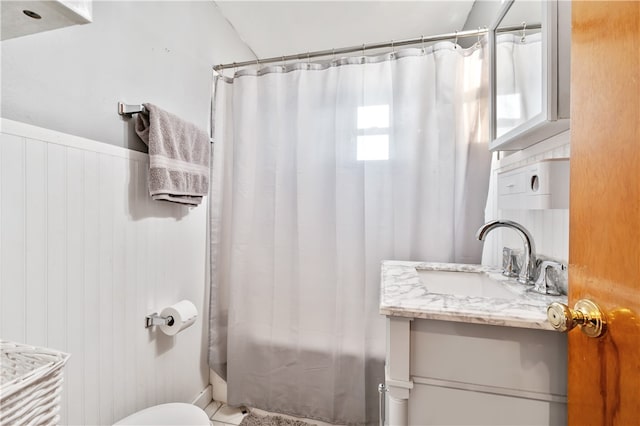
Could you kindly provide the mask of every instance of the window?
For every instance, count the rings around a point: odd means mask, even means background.
[[[357,126],[358,130],[357,143],[357,161],[389,160],[389,105],[373,105],[366,106],[358,107],[357,116]]]

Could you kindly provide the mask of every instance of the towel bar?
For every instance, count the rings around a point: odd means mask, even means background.
[[[146,111],[145,107],[143,105],[137,104],[127,104],[120,102],[118,102],[118,113],[119,115],[128,116]]]

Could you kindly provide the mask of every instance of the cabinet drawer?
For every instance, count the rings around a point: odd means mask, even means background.
[[[517,194],[525,192],[527,188],[526,183],[526,174],[520,170],[516,172],[510,172],[499,174],[498,181],[498,194],[501,195]]]
[[[411,324],[410,375],[420,377],[543,393],[560,396],[566,396],[567,390],[566,334],[550,331],[433,320],[415,319]]]

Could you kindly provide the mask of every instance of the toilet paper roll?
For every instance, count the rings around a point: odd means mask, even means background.
[[[161,331],[170,336],[172,336],[193,325],[197,316],[197,309],[195,305],[188,300],[183,300],[173,305],[165,308],[159,313],[163,317],[172,317],[173,321],[170,326],[169,324],[159,326]]]

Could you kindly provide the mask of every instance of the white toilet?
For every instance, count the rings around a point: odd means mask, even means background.
[[[201,409],[193,405],[185,403],[168,403],[147,408],[122,419],[114,424],[114,426],[153,425],[163,426],[164,425],[176,425],[185,426],[189,425],[198,426],[210,426],[211,424],[205,412]]]

